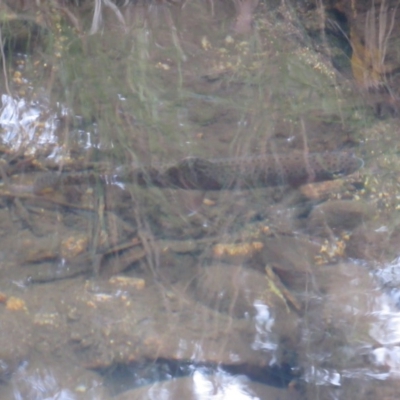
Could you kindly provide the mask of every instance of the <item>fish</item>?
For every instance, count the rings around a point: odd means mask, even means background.
[[[163,188],[174,188],[190,190],[206,190],[210,191],[223,190],[232,190],[236,189],[243,190],[255,188],[285,185],[296,187],[304,184],[335,179],[353,173],[363,166],[363,160],[348,152],[304,153],[298,153],[260,155],[251,157],[241,157],[209,160],[202,158],[192,157],[186,158],[178,163],[162,170],[153,169],[140,171],[135,181],[142,186],[157,186]]]
[[[294,187],[313,182],[317,182],[335,179],[353,173],[363,166],[363,160],[348,152],[337,152],[315,153],[306,153],[302,152],[275,154],[213,159],[208,159],[197,157],[188,157],[174,164],[163,166],[121,166],[112,171],[102,174],[98,174],[94,171],[56,174],[48,173],[38,177],[34,183],[32,191],[36,194],[41,194],[52,188],[57,188],[67,185],[94,184],[99,182],[132,183],[144,187],[152,187],[192,190],[212,191],[225,190],[246,190],[254,188],[287,185]]]

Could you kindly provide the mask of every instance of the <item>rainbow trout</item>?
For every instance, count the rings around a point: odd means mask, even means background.
[[[37,195],[49,188],[56,188],[65,185],[94,184],[100,181],[120,183],[133,183],[142,186],[154,186],[162,188],[170,188],[192,190],[228,190],[239,189],[243,190],[252,188],[274,186],[287,184],[295,187],[307,183],[329,180],[353,173],[363,165],[363,161],[351,153],[345,152],[313,153],[306,154],[298,152],[289,154],[272,154],[249,157],[242,157],[219,159],[206,159],[194,157],[185,158],[176,164],[158,167],[140,167],[124,166],[103,174],[94,172],[62,173],[47,173],[39,177],[34,184],[33,190]]]
[[[139,170],[125,170],[120,167],[118,177],[121,182],[134,182],[143,186],[153,186],[194,190],[221,190],[244,189],[282,185],[287,184],[293,186],[297,186],[307,183],[329,180],[352,173],[359,169],[364,164],[362,160],[347,152],[333,152],[331,153],[311,153],[307,155],[300,153],[263,155],[251,157],[218,159],[214,160],[192,157],[186,158],[174,165],[163,168],[146,168]]]

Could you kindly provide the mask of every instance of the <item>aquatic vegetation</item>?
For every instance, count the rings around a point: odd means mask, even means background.
[[[350,35],[353,52],[351,63],[354,77],[360,86],[369,89],[378,88],[385,84],[386,75],[394,71],[395,66],[390,64],[387,59],[388,49],[388,44],[394,28],[396,15],[399,3],[394,7],[390,9],[387,0],[382,0],[378,12],[376,9],[374,0],[366,13],[365,19],[364,38],[360,38],[353,27]]]
[[[91,34],[98,32],[102,23],[102,11],[103,5],[110,8],[113,12],[123,27],[126,27],[124,18],[120,10],[116,4],[110,0],[95,0],[95,5],[92,24],[90,31]],[[127,0],[125,6],[128,2]]]

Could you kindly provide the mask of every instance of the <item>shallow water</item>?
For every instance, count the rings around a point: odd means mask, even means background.
[[[26,54],[6,53],[9,90],[2,91],[0,114],[1,153],[0,224],[0,309],[2,325],[0,361],[1,399],[99,399],[158,398],[160,392],[183,398],[258,398],[353,399],[394,398],[398,383],[398,224],[399,172],[397,119],[378,120],[351,81],[338,74],[321,54],[315,52],[293,9],[276,2],[260,3],[248,33],[235,33],[235,8],[231,2],[191,1],[180,5],[132,4],[120,8],[121,16],[105,6],[100,32],[88,36],[93,10],[80,14],[81,36],[73,19],[51,14],[47,35]],[[330,154],[351,151],[366,162],[363,168],[347,176],[295,188],[285,185],[240,190],[188,191],[171,188],[141,187],[112,179],[93,179],[79,185],[49,185],[38,193],[31,189],[42,174],[102,173],[124,165],[175,165],[185,158],[248,160],[256,154]]]

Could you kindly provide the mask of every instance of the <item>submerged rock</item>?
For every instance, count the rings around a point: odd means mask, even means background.
[[[398,223],[393,225],[385,221],[370,221],[370,222],[357,228],[353,233],[350,238],[346,248],[346,253],[349,257],[368,261],[381,262],[390,261],[399,256],[400,230],[400,226]]]
[[[342,231],[349,231],[354,229],[362,223],[372,219],[376,214],[376,209],[374,205],[365,202],[352,200],[334,200],[322,203],[315,207],[310,214],[308,220],[308,229],[314,234],[326,234],[328,235],[333,232]]]
[[[265,296],[268,286],[267,277],[261,273],[252,269],[246,268],[240,265],[234,265],[218,263],[200,269],[200,273],[196,278],[194,284],[194,295],[197,300],[208,307],[236,318],[240,318],[254,316],[257,312],[254,305],[257,300],[261,301]]]

